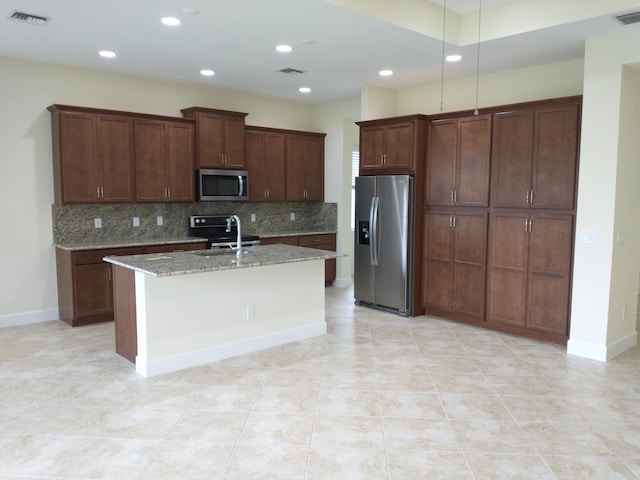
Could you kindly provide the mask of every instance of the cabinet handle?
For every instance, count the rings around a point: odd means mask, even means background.
[[[529,204],[529,190],[526,191],[526,197],[525,195],[526,201],[526,203]]]
[[[530,203],[533,204],[534,202],[534,192],[532,189],[530,192]]]
[[[527,231],[531,232],[532,230],[532,219],[530,216],[529,221],[529,230]]]
[[[110,266],[107,270],[108,276],[108,281],[112,281],[112,270]]]
[[[453,204],[454,200],[454,192],[455,191],[451,190],[450,195],[450,200]]]
[[[453,193],[453,199],[454,203],[457,202],[457,190],[454,190]]]
[[[456,215],[454,215],[456,214],[452,215],[453,219],[453,228],[456,228]]]
[[[100,187],[98,186],[96,186],[96,195],[98,199],[102,198],[100,196]]]
[[[524,231],[527,232],[528,230],[528,220],[529,219],[525,218],[524,223]]]
[[[170,187],[167,187],[167,194],[168,192],[167,198],[171,198],[171,191]]]
[[[453,215],[450,215],[449,222],[449,227],[452,228],[453,226]]]
[[[221,164],[224,165],[226,164],[226,154],[222,153],[221,156]]]

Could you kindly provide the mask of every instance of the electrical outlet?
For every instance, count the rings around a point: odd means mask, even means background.
[[[251,319],[255,317],[255,305],[251,304],[246,306],[246,317],[247,319]]]
[[[251,213],[250,216],[250,220],[251,222],[255,222],[256,221],[256,217],[255,213]]]
[[[626,319],[627,311],[626,305],[623,305],[622,308],[622,318],[623,320]]]
[[[102,221],[100,217],[95,217],[94,220],[94,226],[97,230],[97,228],[102,228]]]
[[[291,221],[295,221],[296,217],[296,214],[293,212],[291,212],[290,215],[290,219]]]
[[[162,226],[163,224],[163,217],[162,215],[158,215],[156,218],[156,223],[158,226]]]
[[[132,221],[133,227],[139,227],[140,225],[140,218],[136,216],[137,217],[133,217]]]

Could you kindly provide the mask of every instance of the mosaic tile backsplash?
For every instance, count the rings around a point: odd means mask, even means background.
[[[337,204],[317,202],[256,203],[232,202],[195,202],[197,203],[111,204],[52,205],[53,238],[56,244],[83,242],[99,242],[124,239],[140,240],[184,237],[188,235],[188,216],[193,215],[216,214],[235,214],[240,216],[243,232],[262,236],[330,231],[334,233],[337,229]],[[103,228],[95,228],[95,218],[100,218]],[[133,227],[133,217],[139,217],[139,227]],[[157,216],[162,216],[163,226],[157,225]],[[250,222],[251,214],[255,214],[256,222]],[[295,213],[295,220],[291,220],[291,213]]]

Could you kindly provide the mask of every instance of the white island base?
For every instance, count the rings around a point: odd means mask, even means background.
[[[116,310],[116,342],[128,330],[138,338],[133,340],[137,347],[135,358],[136,371],[147,378],[304,339],[326,334],[324,286],[324,259],[170,276],[156,276],[114,265],[114,287]],[[132,286],[135,292],[135,312],[133,308]]]

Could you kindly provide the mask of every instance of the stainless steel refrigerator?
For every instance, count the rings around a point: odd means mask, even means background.
[[[355,191],[355,203],[354,296],[356,305],[365,305],[392,311],[404,316],[411,315],[411,299],[413,244],[413,178],[407,175],[356,176]]]

